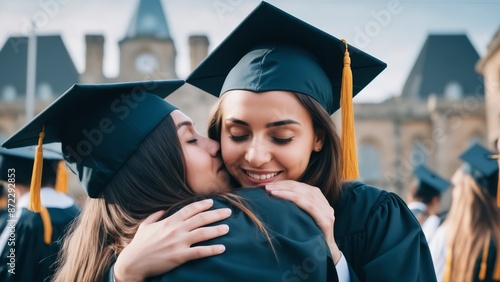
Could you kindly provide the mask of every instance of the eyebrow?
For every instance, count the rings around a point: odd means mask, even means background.
[[[288,119],[284,120],[282,120],[268,123],[266,124],[266,128],[281,126],[291,124],[296,124],[300,125],[300,123],[294,120]],[[225,121],[228,121],[248,127],[250,125],[246,122],[238,119],[232,118],[230,118]]]
[[[185,121],[178,123],[176,126],[177,130],[178,130],[183,126],[193,126],[193,123],[190,121]]]

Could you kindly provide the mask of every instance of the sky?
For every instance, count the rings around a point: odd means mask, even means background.
[[[459,1],[441,0],[270,0],[268,2],[301,19],[339,38],[344,38],[352,45],[387,63],[388,67],[366,88],[353,100],[357,102],[380,102],[390,97],[399,95],[406,79],[426,39],[429,34],[466,34],[481,57],[486,54],[488,45],[500,26],[500,0],[465,0]],[[119,59],[118,41],[123,38],[139,0],[0,0],[0,46],[4,45],[9,36],[29,35],[30,21],[35,22],[37,33],[41,35],[60,34],[79,72],[83,73],[85,66],[85,34],[101,34],[105,36],[104,72],[107,77],[114,77],[118,75]],[[187,43],[189,36],[203,34],[209,37],[211,51],[261,2],[257,0],[161,0],[177,53],[176,64],[178,77],[185,78],[189,73],[189,51]]]

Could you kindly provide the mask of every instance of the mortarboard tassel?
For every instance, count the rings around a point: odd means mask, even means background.
[[[498,177],[497,184],[497,198],[496,196],[497,207],[500,207],[500,177]],[[491,155],[490,158],[499,160],[498,161],[499,169],[500,171],[500,154],[493,154],[495,155]]]
[[[489,249],[490,240],[488,237],[485,241],[483,248],[482,260],[480,265],[480,269],[478,277],[480,281],[484,281],[486,276],[487,265],[487,261]]]
[[[450,282],[451,276],[452,257],[453,255],[452,246],[453,248],[452,244],[450,244],[447,250],[445,262],[445,265],[443,277],[443,282]]]
[[[44,240],[45,244],[50,245],[52,241],[52,236],[53,230],[50,215],[46,207],[42,206],[40,212],[41,217],[42,219],[44,230]]]
[[[45,134],[43,127],[42,130],[39,134],[38,144],[36,150],[30,188],[30,197],[29,210],[36,212],[40,212],[41,208],[41,199],[40,195],[41,183],[43,164],[43,139]]]
[[[68,175],[65,162],[66,161],[62,160],[58,162],[56,181],[55,190],[58,192],[63,193],[67,193],[68,189]]]
[[[497,254],[494,271],[493,274],[493,280],[500,280],[500,251],[498,251],[498,247],[500,243],[500,241],[497,237],[496,243],[497,249]]]
[[[353,96],[353,83],[352,72],[350,67],[351,61],[348,50],[348,45],[345,39],[341,39],[345,44],[345,54],[344,52],[341,92],[341,99],[340,103],[342,111],[342,134],[341,138],[343,159],[344,162],[341,176],[343,180],[351,180],[359,178],[356,147],[354,120],[354,112],[352,100]]]

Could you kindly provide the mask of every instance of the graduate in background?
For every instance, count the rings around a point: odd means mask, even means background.
[[[428,242],[431,240],[434,233],[441,223],[442,219],[438,213],[440,205],[442,193],[448,189],[451,185],[451,183],[423,165],[420,165],[415,168],[413,172],[415,179],[412,183],[410,189],[410,193],[407,201],[409,208],[415,216],[421,225]]]
[[[459,158],[465,163],[457,170],[452,179],[453,187],[451,208],[445,221],[438,229],[430,245],[438,281],[453,282],[488,281],[500,281],[500,255],[498,247],[500,243],[500,212],[498,194],[498,155],[477,144],[463,153]]]
[[[0,164],[1,178],[5,183],[10,180],[14,180],[16,194],[15,201],[16,206],[13,219],[9,214],[7,227],[2,229],[0,237],[0,281],[39,282],[52,277],[55,269],[53,265],[56,260],[60,247],[59,239],[61,239],[70,222],[77,216],[79,210],[72,198],[63,193],[67,188],[67,179],[65,173],[65,166],[59,166],[62,156],[59,149],[44,149],[43,169],[41,181],[41,193],[42,213],[35,213],[29,210],[30,189],[35,153],[35,147],[23,147],[25,148],[10,149],[0,148],[0,153],[2,160]],[[55,191],[58,178],[59,182],[59,192]],[[11,264],[11,257],[15,254],[15,263]],[[15,223],[15,229],[7,228]],[[15,238],[15,241],[8,239]]]

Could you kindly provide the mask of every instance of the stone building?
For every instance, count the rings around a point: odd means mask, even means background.
[[[500,36],[498,32],[491,44],[487,55],[477,65],[478,72],[485,75],[488,105],[485,109],[483,77],[474,71],[479,58],[466,35],[429,35],[399,96],[377,104],[355,104],[357,141],[361,175],[364,181],[397,193],[405,198],[413,166],[420,163],[425,163],[448,179],[459,165],[458,154],[473,142],[488,144],[498,135],[500,108],[495,106],[499,102]],[[74,83],[93,83],[135,81],[176,78],[176,46],[160,0],[140,0],[122,39],[118,43],[120,52],[119,73],[117,77],[106,77],[103,72],[104,36],[97,34],[86,34],[85,71],[79,75],[59,35],[38,36],[36,87],[36,113],[44,108]],[[0,142],[12,134],[25,123],[24,103],[26,88],[26,65],[27,51],[26,38],[12,38],[8,40],[0,51],[0,73],[8,75],[0,75]],[[206,132],[206,120],[215,98],[187,84],[166,99],[191,116],[201,132]],[[194,35],[184,40],[189,40],[191,70],[208,54],[209,39],[203,35]],[[338,123],[338,113],[332,117]],[[489,126],[487,131],[486,120]]]

